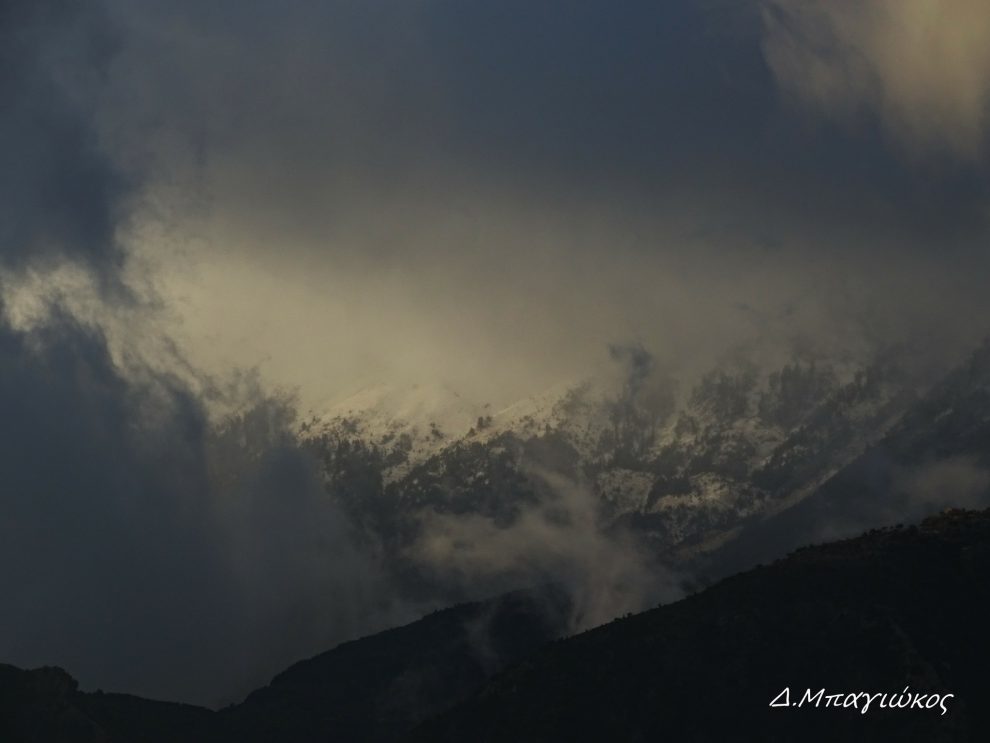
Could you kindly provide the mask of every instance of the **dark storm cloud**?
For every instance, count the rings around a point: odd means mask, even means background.
[[[108,278],[123,260],[115,235],[122,200],[128,192],[126,180],[102,148],[94,121],[93,97],[97,92],[116,43],[113,26],[97,4],[82,4],[58,0],[5,0],[0,7],[0,101],[0,140],[0,267],[19,269],[31,264],[53,264],[66,257]]]
[[[155,274],[167,305],[182,320],[190,356],[216,374],[229,365],[262,366],[266,380],[301,387],[306,406],[326,403],[372,380],[447,378],[486,401],[507,403],[566,377],[584,376],[608,343],[637,338],[665,365],[703,367],[729,344],[771,337],[851,342],[864,315],[884,332],[910,334],[920,322],[972,336],[958,319],[977,315],[984,305],[976,277],[985,269],[985,181],[978,170],[918,170],[869,128],[850,130],[795,110],[766,59],[761,3],[715,2],[587,2],[560,4],[458,2],[178,2],[105,0],[118,42],[94,101],[101,144],[143,185],[127,222],[151,237],[128,244],[168,269]]]
[[[209,424],[200,398],[179,380],[150,369],[133,370],[126,378],[110,357],[102,335],[57,312],[43,329],[23,333],[0,321],[0,471],[4,472],[0,501],[0,658],[23,665],[59,664],[72,668],[85,685],[210,704],[226,701],[262,682],[290,662],[402,618],[390,611],[391,598],[372,560],[361,555],[351,541],[348,524],[323,491],[313,461],[299,449],[286,426],[294,419],[283,400],[259,398],[218,428]]]
[[[98,288],[125,289],[98,293],[109,321],[122,300],[127,313],[149,312],[127,288],[127,249],[121,237],[144,185],[121,165],[127,153],[114,150],[114,125],[100,119],[100,101],[112,92],[109,82],[120,47],[117,26],[97,5],[46,0],[42,2],[4,2],[0,8],[3,59],[0,174],[0,430],[0,658],[28,666],[50,663],[72,667],[86,685],[213,704],[232,699],[291,662],[395,619],[375,565],[353,547],[347,523],[326,496],[311,459],[297,447],[288,427],[294,419],[286,403],[254,389],[229,401],[242,413],[217,425],[210,421],[202,388],[142,359],[140,341],[129,324],[114,353],[104,329],[73,314],[75,306],[55,277],[66,266],[89,273]],[[15,305],[23,279],[40,276],[34,300],[45,309],[29,323]],[[158,331],[154,322],[140,333]]]
[[[825,250],[844,255],[857,232],[884,230],[896,236],[899,251],[928,251],[932,239],[955,242],[983,225],[986,179],[950,167],[935,174],[917,169],[885,144],[878,132],[807,125],[780,99],[777,65],[768,65],[759,3],[672,2],[624,4],[621,13],[603,3],[577,3],[566,7],[513,3],[450,2],[433,5],[427,23],[431,49],[454,107],[454,145],[459,155],[526,188],[543,179],[542,193],[589,189],[597,195],[662,209],[666,203],[705,205],[704,228],[714,240],[742,235],[758,247],[801,252],[794,234],[796,219],[806,229],[826,228],[837,237]],[[944,76],[945,97],[968,98],[962,73]],[[930,59],[919,50],[911,59]],[[885,250],[877,243],[867,250]]]
[[[113,15],[127,32],[112,76],[111,119],[140,122],[141,137],[124,148],[151,149],[195,196],[198,206],[183,213],[208,258],[231,264],[208,294],[227,307],[283,278],[295,294],[253,318],[251,306],[232,314],[238,337],[254,338],[277,326],[255,354],[285,358],[285,371],[367,357],[384,366],[404,354],[426,377],[437,372],[429,358],[491,356],[479,368],[535,368],[562,359],[546,378],[572,373],[609,342],[637,337],[657,353],[689,358],[752,334],[777,334],[786,314],[789,336],[847,337],[851,310],[904,335],[922,321],[953,335],[983,302],[972,278],[987,268],[987,185],[984,170],[947,161],[934,168],[911,161],[875,126],[849,127],[794,105],[769,50],[763,3],[668,2],[539,4],[433,0],[421,3],[115,3]],[[313,360],[311,324],[349,345],[331,361]],[[345,387],[368,373],[366,367],[336,371]],[[346,328],[296,320],[347,316]],[[778,318],[773,328],[756,318]],[[478,368],[459,375],[478,379]]]
[[[221,159],[234,147],[244,175],[266,179],[268,202],[251,204],[272,211],[294,204],[300,211],[312,207],[313,187],[323,193],[346,176],[349,189],[371,188],[383,197],[412,188],[438,189],[447,180],[477,190],[485,180],[553,202],[574,192],[652,198],[670,189],[703,188],[708,177],[749,171],[767,155],[766,118],[774,93],[757,43],[756,13],[732,12],[727,19],[687,2],[624,4],[621,14],[602,2],[571,3],[566,6],[513,2],[495,4],[466,0],[457,2],[280,4],[157,5],[121,14],[131,16],[143,48],[169,62],[154,66],[135,49],[134,77],[167,94],[158,101],[174,124],[201,127],[191,138],[204,137],[207,155]]]
[[[132,84],[156,90],[150,116],[184,132],[221,171],[220,200],[231,197],[242,218],[273,222],[273,233],[331,238],[354,207],[390,210],[395,198],[445,202],[449,208],[470,210],[471,195],[482,198],[503,192],[565,212],[576,197],[652,211],[703,210],[705,236],[797,251],[794,222],[836,233],[829,250],[842,254],[857,233],[884,231],[900,244],[897,250],[920,250],[935,237],[954,243],[980,222],[986,191],[984,179],[965,171],[919,172],[885,144],[880,132],[808,124],[783,102],[777,86],[783,75],[761,10],[801,3],[630,2],[619,12],[605,2],[554,4],[436,0],[424,3],[214,3],[208,9],[189,4],[119,5],[132,45],[125,57]]]

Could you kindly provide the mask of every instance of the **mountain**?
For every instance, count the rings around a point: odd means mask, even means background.
[[[292,666],[240,703],[216,712],[194,706],[147,700],[129,695],[79,692],[77,681],[59,667],[24,670],[0,664],[0,740],[8,743],[248,743],[252,741],[299,743],[332,739],[354,743],[397,740],[418,723],[467,697],[499,670],[521,660],[566,631],[569,608],[567,595],[549,586],[437,611],[411,624],[340,645],[320,655]]]
[[[327,490],[349,513],[359,539],[373,547],[419,598],[444,601],[465,600],[473,596],[437,577],[434,566],[417,561],[436,521],[486,524],[491,532],[508,532],[537,510],[577,519],[560,490],[592,494],[598,531],[629,536],[666,564],[691,564],[733,538],[748,525],[800,503],[885,436],[926,392],[928,384],[911,374],[903,353],[894,349],[858,366],[794,359],[775,369],[759,369],[744,357],[731,358],[702,375],[694,386],[681,392],[673,379],[653,368],[650,356],[642,349],[626,349],[617,375],[564,384],[499,410],[466,400],[447,387],[372,388],[308,421],[300,435],[320,461]],[[497,580],[487,585],[474,576],[481,593],[505,589]]]
[[[480,692],[416,731],[416,741],[728,741],[969,741],[986,740],[990,731],[986,662],[990,655],[990,512],[949,511],[913,527],[876,530],[853,539],[801,550],[784,559],[733,577],[689,598],[551,644],[528,660],[495,676]],[[888,709],[885,694],[892,696],[906,708]],[[837,694],[842,708],[836,708],[825,698]],[[875,695],[870,708],[861,692]]]
[[[714,575],[724,575],[769,560],[801,545],[849,536],[877,525],[916,520],[934,509],[955,506],[974,508],[990,503],[990,342],[985,343],[910,406],[879,438],[805,497],[765,513],[740,526],[732,540],[717,545],[693,564],[692,569]]]
[[[152,743],[254,741],[546,741],[835,741],[980,741],[990,733],[985,663],[990,654],[990,513],[950,510],[914,526],[874,530],[853,539],[802,549],[779,561],[732,577],[683,600],[615,621],[569,639],[558,639],[569,609],[566,597],[549,587],[436,612],[410,625],[351,642],[291,667],[239,704],[217,712],[116,694],[82,693],[68,673],[52,667],[27,671],[0,665],[0,739],[8,743]],[[887,708],[893,698],[906,708]]]
[[[117,741],[131,743],[173,743],[180,741],[203,743],[223,739],[212,712],[195,706],[148,700],[124,694],[83,693],[78,690],[78,683],[64,670],[52,666],[27,671],[0,663],[0,740],[11,743],[112,743]]]
[[[399,478],[410,466],[434,454],[450,441],[463,437],[475,423],[491,413],[490,406],[474,402],[441,382],[399,386],[372,384],[334,401],[304,424],[303,431],[309,438],[320,436],[333,440],[360,441],[383,452],[383,476],[387,479]]]
[[[306,743],[332,739],[351,742],[396,740],[420,722],[445,710],[475,691],[498,670],[523,659],[567,631],[568,598],[557,589],[549,588],[515,592],[494,599],[440,610],[411,624],[341,645],[328,652],[296,664],[274,678],[269,685],[250,694],[244,702],[217,713],[223,727],[232,740],[248,742],[286,741]]]

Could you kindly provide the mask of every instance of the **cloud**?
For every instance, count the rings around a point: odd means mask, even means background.
[[[587,372],[608,343],[635,337],[655,352],[659,366],[702,367],[730,344],[774,337],[784,347],[797,337],[857,348],[868,333],[908,334],[927,323],[942,337],[984,331],[957,319],[985,315],[984,289],[976,279],[986,266],[984,194],[979,184],[920,184],[904,177],[903,163],[881,149],[834,132],[811,136],[775,103],[776,84],[763,59],[758,14],[719,2],[629,3],[619,11],[603,1],[562,8],[518,2],[329,3],[160,3],[106,0],[121,37],[100,102],[100,130],[119,161],[147,163],[149,197],[132,216],[143,229],[127,253],[153,262],[156,285],[176,320],[173,335],[198,365],[218,374],[233,365],[258,366],[267,382],[300,387],[305,406],[319,407],[366,383],[444,378],[451,386],[497,406]]]
[[[99,4],[80,4],[58,0],[12,0],[0,8],[0,63],[6,71],[0,80],[2,159],[0,163],[0,268],[19,270],[28,265],[53,265],[66,258],[107,279],[115,279],[124,256],[115,234],[130,188],[129,177],[115,163],[102,144],[93,106],[116,44],[115,29]]]
[[[294,443],[286,427],[291,420],[286,402],[255,390],[233,396],[204,378],[161,336],[157,307],[146,299],[148,279],[136,266],[124,235],[144,186],[141,168],[126,168],[102,113],[122,37],[103,4],[12,1],[0,6],[0,54],[3,58],[0,169],[0,423],[0,658],[27,666],[51,663],[70,666],[86,686],[206,703],[229,701],[292,661],[395,620],[388,591],[373,562],[354,548],[346,520],[325,496],[313,462]],[[215,424],[207,407],[218,398],[242,414]]]
[[[421,535],[406,553],[414,563],[452,585],[460,585],[473,591],[503,591],[522,585],[556,584],[566,589],[571,601],[571,630],[576,632],[596,626],[626,613],[640,611],[681,596],[677,575],[656,562],[632,536],[619,531],[606,532],[599,519],[600,503],[590,488],[559,472],[534,468],[529,473],[541,487],[542,495],[537,502],[523,507],[509,525],[475,513],[449,513],[429,512],[421,517]]]
[[[24,332],[0,321],[0,469],[3,473],[0,521],[0,658],[29,667],[50,662],[72,668],[86,686],[210,704],[234,699],[290,663],[342,641],[413,617],[395,604],[393,591],[373,559],[354,546],[349,523],[324,491],[314,461],[298,447],[288,428],[294,416],[284,399],[251,394],[242,398],[236,415],[212,425],[200,394],[172,375],[135,364],[125,371],[112,360],[105,337],[55,308],[44,324]]]
[[[902,468],[895,473],[892,485],[894,491],[903,494],[907,502],[898,504],[897,511],[901,518],[910,519],[945,508],[961,508],[978,509],[985,508],[990,500],[990,470],[973,456],[953,456],[945,459],[917,465],[910,468]]]
[[[824,511],[811,524],[811,533],[806,538],[807,542],[826,542],[856,536],[866,530],[901,523],[913,523],[947,508],[983,509],[990,505],[990,470],[973,456],[957,455],[939,459],[935,458],[909,465],[892,463],[873,453],[871,466],[853,471],[860,481],[856,485],[864,490]]]
[[[795,98],[840,120],[854,121],[867,115],[876,119],[898,145],[916,157],[945,154],[964,161],[980,161],[985,150],[990,99],[990,10],[982,0],[833,0],[763,0],[764,50],[768,65],[783,89]]]

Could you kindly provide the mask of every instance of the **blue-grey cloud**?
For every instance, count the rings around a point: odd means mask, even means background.
[[[80,4],[55,0],[35,2],[9,0],[0,5],[0,63],[5,71],[0,81],[0,98],[3,102],[0,129],[0,267],[22,269],[29,264],[53,264],[66,257],[108,279],[124,259],[115,232],[129,188],[128,179],[103,148],[95,121],[95,99],[117,42],[115,26],[98,4]]]
[[[288,663],[405,616],[392,613],[395,600],[373,560],[355,547],[348,522],[324,491],[313,460],[299,448],[288,427],[294,417],[283,399],[250,397],[238,415],[218,425],[209,422],[201,397],[176,378],[147,368],[125,374],[112,360],[101,334],[56,311],[44,327],[26,333],[0,321],[0,406],[5,411],[0,433],[0,595],[0,658],[27,666],[49,663],[70,666],[86,686],[213,704],[228,701],[264,681]]]
[[[448,368],[462,381],[507,375],[514,394],[526,386],[528,370],[546,368],[540,382],[578,372],[616,338],[638,337],[659,353],[686,358],[755,334],[831,339],[856,335],[852,313],[892,333],[910,334],[922,322],[952,337],[983,303],[975,279],[985,267],[987,181],[981,169],[950,163],[933,173],[904,158],[877,127],[850,129],[794,110],[768,57],[762,3],[695,2],[544,5],[431,0],[423,3],[168,3],[107,0],[108,12],[122,32],[101,106],[101,124],[121,161],[149,164],[151,188],[176,197],[169,208],[143,209],[137,217],[191,238],[198,264],[151,240],[145,249],[203,282],[174,289],[196,309],[186,326],[206,358],[228,337],[231,355],[269,366],[272,378],[315,387],[326,397],[383,372],[427,376]],[[320,333],[333,337],[333,352],[318,354]]]

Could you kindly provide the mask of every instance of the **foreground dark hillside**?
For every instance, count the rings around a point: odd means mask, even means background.
[[[509,664],[517,662],[566,632],[570,609],[566,597],[550,587],[539,590],[510,593],[488,601],[465,604],[432,613],[417,622],[347,643],[289,668],[240,704],[216,712],[193,706],[146,700],[128,695],[79,692],[77,682],[61,668],[45,668],[28,671],[0,664],[0,743],[213,743],[341,741],[395,741],[428,717],[440,713],[480,688],[489,677]]]
[[[0,664],[0,742],[19,743],[111,743],[118,741],[132,743],[170,743],[180,741],[200,743],[221,739],[214,712],[190,705],[152,701],[124,694],[83,693],[78,690],[78,683],[63,669],[51,667],[27,670]]]
[[[988,660],[990,655],[990,512],[948,511],[917,526],[873,531],[851,540],[805,548],[774,564],[737,575],[687,599],[560,641],[568,613],[567,602],[553,591],[519,593],[437,612],[413,624],[349,643],[294,666],[236,706],[218,712],[121,695],[79,692],[73,679],[61,669],[22,670],[0,665],[0,742],[147,743],[363,741],[720,741],[980,741],[990,739]],[[862,698],[852,708],[832,708],[824,695],[865,693],[903,695],[910,701],[915,694],[955,695],[933,709],[885,709],[879,695],[864,715]],[[792,704],[823,689],[823,698],[798,708],[768,706],[788,686]]]
[[[268,686],[251,693],[242,704],[221,711],[218,715],[231,740],[265,743],[272,741],[310,742],[323,741],[394,741],[419,723],[443,711],[480,688],[497,671],[528,656],[548,642],[565,634],[570,610],[565,596],[550,588],[539,591],[515,592],[484,602],[463,605],[433,613],[417,622],[352,642],[295,665],[276,677]]]
[[[783,741],[892,740],[939,741],[988,740],[990,624],[990,512],[953,512],[927,519],[920,526],[871,532],[855,539],[801,550],[780,562],[738,575],[683,601],[622,620],[550,646],[526,662],[494,678],[478,695],[418,730],[419,741]],[[870,693],[952,693],[944,717],[939,709],[881,709],[878,696],[869,710],[826,708],[826,703],[772,709],[769,704],[787,686],[796,705],[808,688],[825,694]]]

